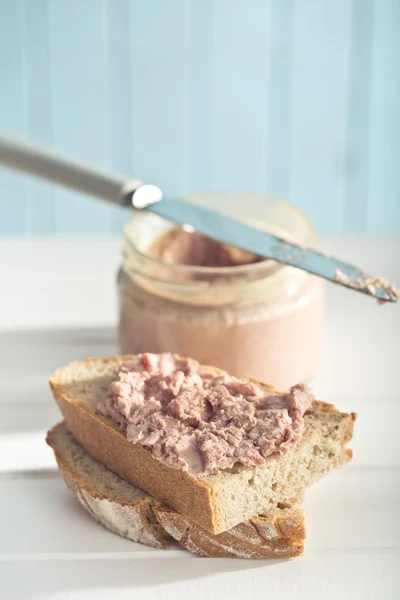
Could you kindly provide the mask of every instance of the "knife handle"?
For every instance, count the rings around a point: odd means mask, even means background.
[[[132,207],[132,196],[142,185],[141,181],[127,178],[123,176],[106,173],[87,165],[73,161],[39,145],[30,143],[10,137],[0,135],[0,164],[35,176],[77,191],[100,198],[121,206]],[[146,187],[156,187],[154,186],[142,186]]]

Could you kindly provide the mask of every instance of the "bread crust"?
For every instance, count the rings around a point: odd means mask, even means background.
[[[286,516],[278,517],[257,517],[247,522],[239,524],[220,534],[211,534],[190,521],[178,513],[163,507],[155,506],[153,510],[162,527],[183,547],[192,552],[206,557],[241,558],[263,559],[270,558],[294,558],[302,555],[304,550],[305,528],[304,516],[300,509],[293,509],[286,511]]]
[[[79,403],[79,399],[69,396],[65,391],[59,379],[57,371],[49,382],[51,388],[68,428],[79,443],[97,460],[126,480],[147,492],[159,501],[171,507],[184,516],[212,534],[222,533],[226,528],[221,519],[215,489],[202,477],[195,477],[185,472],[172,469],[153,457],[149,451],[139,444],[135,445],[128,441],[125,435],[114,426],[110,420],[97,413],[93,413]],[[348,430],[346,434],[346,441],[351,440],[356,414],[346,415],[336,410],[332,405],[322,402],[314,401],[313,409],[321,409],[348,418]],[[133,355],[115,357],[92,358],[72,363],[71,367],[93,362],[107,363],[133,360]],[[262,387],[268,393],[279,393],[272,387],[257,381],[243,378],[243,381],[251,381]],[[201,366],[202,368],[216,374],[225,373],[217,368]],[[351,452],[346,451],[346,461],[351,459]]]

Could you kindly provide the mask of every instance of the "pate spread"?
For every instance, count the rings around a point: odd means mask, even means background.
[[[355,290],[363,292],[368,292],[377,298],[378,304],[385,304],[385,300],[379,299],[376,295],[378,291],[383,289],[386,293],[387,298],[392,301],[397,301],[400,297],[400,292],[395,285],[391,284],[384,278],[371,276],[366,273],[362,275],[352,277],[345,273],[339,269],[336,269],[334,280],[338,283],[345,285]]]
[[[145,353],[137,356],[132,362],[119,364],[115,380],[110,384],[108,400],[102,410],[125,432],[129,441],[142,445],[151,451],[152,455],[170,467],[196,474],[207,474],[236,465],[251,466],[262,465],[268,456],[278,453],[285,454],[301,437],[304,425],[303,415],[314,399],[308,387],[302,384],[293,386],[288,393],[281,395],[266,392],[261,386],[225,374],[218,375],[202,368],[197,361],[170,353],[154,354]]]
[[[158,238],[152,243],[148,249],[149,254],[157,257],[168,263],[196,266],[211,267],[230,267],[261,262],[262,258],[238,248],[229,245],[212,238],[207,237],[197,232],[191,232],[181,228],[174,228]]]

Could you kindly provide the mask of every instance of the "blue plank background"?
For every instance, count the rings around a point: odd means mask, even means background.
[[[244,190],[262,192],[290,200],[311,215],[321,233],[400,233],[400,0],[385,0],[131,0],[0,0],[0,131],[21,135],[53,146],[71,156],[160,185],[168,193],[215,190]],[[120,231],[126,213],[80,195],[0,169],[0,234],[104,233]]]

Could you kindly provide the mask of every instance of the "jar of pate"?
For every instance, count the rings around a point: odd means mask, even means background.
[[[184,242],[170,236],[177,226],[151,213],[137,211],[125,225],[123,244],[123,263],[118,275],[119,317],[119,343],[122,354],[146,352],[172,352],[197,359],[200,363],[219,367],[236,376],[251,377],[283,389],[302,381],[308,381],[316,371],[322,351],[325,309],[325,284],[321,279],[297,269],[279,264],[272,260],[226,261],[206,260],[209,249],[202,247],[199,256],[188,260],[187,252],[193,238],[188,230]],[[292,205],[257,194],[216,193],[187,196],[189,200],[241,219],[254,226],[277,234],[301,245],[316,246],[315,232],[310,220]],[[163,253],[154,251],[159,240],[165,240]],[[174,246],[175,256],[168,249]]]

